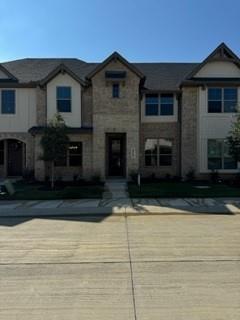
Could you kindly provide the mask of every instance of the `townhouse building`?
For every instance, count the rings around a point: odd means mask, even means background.
[[[229,154],[226,138],[239,107],[240,93],[240,59],[223,42],[201,63],[131,63],[116,52],[101,63],[88,63],[78,59],[24,59],[0,63],[0,178],[22,176],[26,170],[33,172],[37,180],[44,180],[49,173],[49,165],[40,159],[42,152],[40,142],[43,131],[49,120],[59,111],[67,124],[70,141],[66,155],[56,166],[57,175],[66,180],[70,180],[77,176],[87,179],[99,174],[104,180],[113,177],[129,178],[132,173],[139,172],[144,176],[154,175],[159,176],[171,175],[185,177],[192,169],[198,178],[204,178],[215,168],[221,175],[229,176],[237,171],[236,163]]]

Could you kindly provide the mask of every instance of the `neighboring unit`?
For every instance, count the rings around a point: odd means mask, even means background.
[[[7,62],[0,64],[0,177],[17,176],[34,173],[36,180],[44,180],[49,174],[49,165],[40,159],[42,153],[40,141],[44,128],[57,111],[62,115],[67,125],[70,142],[65,158],[60,162],[55,164],[57,177],[68,180],[80,177],[87,179],[97,175],[104,179],[114,177],[128,178],[134,173],[139,172],[144,176],[164,176],[168,175],[184,177],[193,170],[198,178],[205,178],[213,169],[224,175],[230,175],[237,171],[236,163],[229,154],[226,139],[239,106],[240,94],[240,60],[223,42],[201,63],[130,63],[116,52],[101,63],[89,63],[76,59],[25,59]]]

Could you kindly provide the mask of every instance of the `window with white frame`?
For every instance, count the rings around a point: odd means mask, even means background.
[[[1,93],[1,113],[4,114],[15,114],[15,90],[11,90],[7,89],[9,90],[2,90]]]
[[[163,94],[146,94],[145,99],[145,115],[148,116],[170,116],[174,115],[174,95],[170,93],[169,94],[165,93]]]
[[[217,170],[226,169],[224,170],[231,169],[236,169],[237,167],[237,163],[229,154],[229,147],[227,141],[223,139],[209,139],[208,142],[208,169],[211,170]]]
[[[172,140],[161,138],[159,139],[146,139],[145,144],[145,166],[157,167],[160,166],[171,166],[172,164],[172,151],[173,145]]]
[[[67,112],[71,112],[71,87],[61,86],[60,86],[56,88],[56,93],[57,107],[57,111],[63,113]]]
[[[237,88],[208,88],[208,113],[233,113],[237,112],[238,99],[237,94]]]

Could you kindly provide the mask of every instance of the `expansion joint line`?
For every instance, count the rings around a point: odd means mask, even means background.
[[[136,305],[135,294],[135,290],[133,276],[133,268],[132,263],[131,252],[129,238],[129,231],[128,227],[127,214],[125,214],[125,227],[126,231],[127,243],[129,259],[130,268],[131,284],[132,295],[133,301],[134,319],[137,320]]]

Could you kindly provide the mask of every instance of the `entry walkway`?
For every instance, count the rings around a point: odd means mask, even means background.
[[[113,199],[92,199],[70,200],[26,201],[0,201],[0,216],[18,216],[47,215],[55,215],[78,214],[88,215],[109,214],[117,214],[121,215],[126,214],[130,215],[155,214],[195,214],[199,213],[236,214],[240,214],[240,198],[195,198],[155,199],[141,199],[119,198]]]

